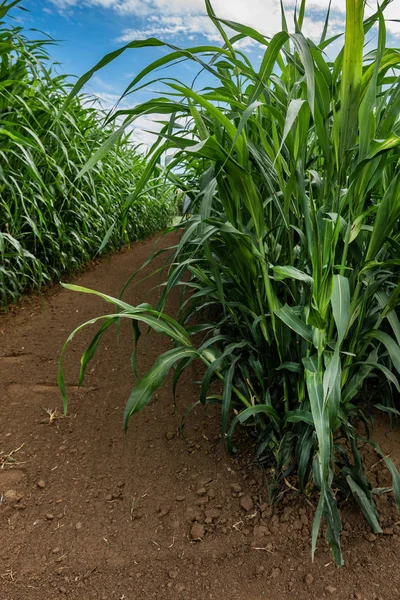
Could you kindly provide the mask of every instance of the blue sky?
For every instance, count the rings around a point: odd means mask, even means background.
[[[218,39],[213,26],[206,18],[202,0],[23,0],[22,4],[29,12],[13,11],[24,26],[40,29],[60,41],[58,46],[52,48],[52,55],[63,64],[65,72],[81,75],[106,53],[135,38],[156,36],[178,45],[190,45]],[[213,5],[218,15],[243,22],[257,27],[264,33],[271,35],[280,27],[279,0],[214,0]],[[103,87],[99,91],[119,93],[128,81],[131,74],[136,72],[150,60],[160,55],[160,49],[128,53],[99,75],[100,79],[93,82],[93,88]],[[312,35],[321,30],[328,0],[309,0],[309,17],[306,21],[306,33]],[[332,31],[341,31],[343,18],[344,0],[333,0]],[[400,0],[394,0],[386,15],[393,18],[400,17]],[[400,24],[388,24],[393,33],[400,35]],[[285,1],[289,16],[293,2]],[[256,56],[260,49],[249,49]]]
[[[12,13],[24,28],[34,28],[44,31],[59,42],[51,48],[52,57],[62,64],[61,71],[79,76],[83,74],[107,53],[134,39],[157,37],[178,46],[187,46],[217,42],[219,35],[205,13],[204,0],[22,0],[22,4],[29,12],[14,9]],[[161,48],[129,51],[93,78],[86,90],[102,97],[105,107],[110,108],[135,74],[167,50]],[[269,37],[280,29],[280,9],[279,0],[213,0],[213,6],[217,16],[251,25]],[[306,17],[303,30],[307,36],[317,39],[321,32],[329,0],[308,0]],[[345,0],[332,0],[331,11],[331,34],[343,32]],[[183,63],[171,70],[168,74],[189,83],[198,70],[192,63]],[[387,21],[389,45],[400,46],[400,23]],[[400,15],[400,0],[393,0],[386,13],[386,18],[397,19]],[[248,42],[246,50],[255,62],[260,60],[260,48],[256,44]],[[284,0],[289,24],[293,21],[294,0]],[[135,102],[143,101],[151,94],[151,90],[141,92],[134,98]]]

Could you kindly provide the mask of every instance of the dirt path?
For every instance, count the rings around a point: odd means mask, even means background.
[[[134,383],[129,361],[131,328],[124,329],[119,346],[114,332],[110,332],[90,367],[84,389],[70,392],[70,412],[68,418],[51,418],[47,411],[61,416],[61,402],[56,384],[57,360],[63,342],[74,326],[106,310],[101,300],[58,289],[44,300],[28,299],[17,312],[0,317],[0,458],[2,465],[0,472],[0,600],[51,600],[64,597],[76,600],[204,599],[227,600],[353,598],[368,600],[400,598],[400,528],[391,497],[379,500],[386,534],[373,537],[361,518],[349,508],[344,511],[343,547],[346,565],[341,571],[333,566],[326,544],[321,540],[315,564],[310,562],[310,525],[313,513],[304,500],[289,492],[278,507],[271,509],[259,470],[245,465],[249,458],[243,455],[239,461],[228,456],[218,442],[218,418],[202,411],[192,412],[187,420],[185,441],[176,435],[180,415],[197,397],[196,372],[187,373],[179,387],[177,414],[173,414],[170,383],[166,383],[149,409],[132,419],[126,446],[121,427],[123,407]],[[151,248],[150,240],[114,256],[78,278],[80,284],[117,295],[130,273],[143,263]],[[69,352],[66,362],[67,383],[76,384],[80,354],[93,331],[81,334]],[[168,341],[151,335],[147,346],[142,342],[139,366],[142,373],[168,345]],[[386,450],[400,463],[400,435],[398,431],[380,434]],[[148,281],[127,293],[130,303],[140,303],[152,284]],[[378,466],[373,468],[381,485],[385,482]],[[191,530],[203,540],[195,543],[190,538]],[[151,291],[145,299],[154,300],[157,292]]]

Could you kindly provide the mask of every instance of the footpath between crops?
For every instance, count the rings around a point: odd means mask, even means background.
[[[173,411],[170,379],[161,389],[148,409],[132,418],[126,443],[122,431],[122,412],[134,382],[130,364],[132,329],[124,326],[119,344],[114,331],[109,331],[102,348],[89,367],[84,387],[76,389],[80,355],[95,330],[82,332],[68,352],[65,363],[71,410],[64,419],[57,384],[57,361],[63,343],[71,330],[84,321],[105,312],[101,299],[56,288],[44,298],[27,298],[15,309],[0,318],[0,600],[51,600],[64,597],[77,600],[191,599],[239,600],[332,599],[390,600],[400,597],[400,523],[389,495],[378,498],[384,535],[373,535],[358,512],[348,505],[343,512],[343,547],[346,566],[339,571],[334,565],[327,545],[321,538],[314,565],[311,561],[310,539],[313,507],[288,486],[279,504],[270,506],[262,472],[251,464],[251,455],[247,450],[237,459],[227,455],[219,439],[219,421],[213,411],[194,410],[186,419],[185,438],[178,436],[179,418],[198,397],[196,366],[182,378],[177,395],[177,412]],[[154,239],[138,243],[101,263],[77,278],[75,282],[116,296],[131,273],[148,257]],[[168,341],[151,334],[139,347],[139,369],[142,374],[168,346]],[[379,426],[375,434],[386,452],[400,467],[400,431],[396,428],[385,435]],[[127,292],[127,300],[133,304],[157,299],[156,281],[148,280]],[[379,486],[385,485],[385,475],[373,454],[366,460]],[[169,245],[172,239],[164,239],[162,244]]]

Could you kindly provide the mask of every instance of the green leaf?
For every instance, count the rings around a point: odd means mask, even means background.
[[[109,320],[102,324],[99,330],[96,334],[83,354],[81,358],[81,363],[78,386],[81,386],[83,384],[87,365],[96,353],[100,339],[106,330],[114,323],[114,318]]]
[[[285,140],[294,124],[303,105],[305,101],[301,99],[295,99],[291,100],[287,110],[282,138],[280,147],[279,152],[280,153],[284,144]]]
[[[343,58],[343,65],[340,89],[340,100],[341,102],[339,116],[340,130],[340,156],[339,160],[343,161],[346,154],[349,149],[354,143],[356,139],[358,127],[358,115],[361,93],[362,65],[362,57],[364,42],[364,31],[363,26],[364,4],[361,0],[356,0],[346,3],[346,28]]]
[[[315,511],[312,529],[312,560],[314,560],[315,550],[316,552],[316,546],[321,524],[321,520],[323,515],[325,500],[325,496],[323,492],[321,492],[320,495],[316,511]]]
[[[400,346],[395,342],[391,336],[384,332],[379,330],[371,330],[365,334],[365,337],[376,339],[383,344],[388,352],[394,366],[400,374]]]
[[[303,371],[302,364],[288,361],[283,363],[282,363],[277,367],[276,368],[277,371],[282,370],[288,370],[292,372],[298,373],[302,373]]]
[[[331,428],[334,429],[338,413],[341,397],[341,366],[339,350],[339,346],[337,343],[334,353],[330,355],[326,353],[325,358],[327,365],[323,377],[323,387],[324,401],[328,411],[330,424]]]
[[[152,368],[148,371],[146,375],[139,379],[132,392],[125,407],[124,418],[124,429],[127,430],[129,420],[133,414],[144,408],[150,401],[153,394],[161,385],[164,381],[171,367],[176,363],[185,358],[194,358],[198,357],[198,353],[194,349],[186,348],[175,348],[166,352],[158,357]]]
[[[279,281],[287,278],[291,278],[297,280],[303,281],[311,285],[315,284],[313,278],[305,273],[294,267],[288,266],[275,266],[272,268],[274,273],[274,278]]]
[[[312,328],[302,321],[295,313],[292,308],[286,305],[281,308],[274,311],[275,315],[285,323],[289,327],[306,340],[312,343],[313,339],[313,333]]]
[[[299,32],[291,35],[291,39],[303,63],[307,85],[307,100],[313,117],[315,113],[315,88],[314,65],[309,45],[303,34]]]
[[[232,362],[224,378],[224,385],[222,397],[222,403],[221,410],[222,414],[221,421],[221,435],[223,439],[227,430],[229,413],[231,403],[232,391],[232,385],[235,368],[240,356],[237,356]]]
[[[250,104],[259,99],[259,97],[267,87],[270,76],[273,71],[277,58],[282,47],[289,38],[288,32],[283,31],[274,35],[268,45],[263,57],[258,75],[258,82],[254,89],[249,101]]]
[[[383,246],[400,216],[400,173],[398,173],[391,182],[382,199],[378,207],[377,213],[365,260],[366,262],[375,258],[382,249]]]
[[[331,455],[331,431],[329,421],[328,413],[325,408],[322,381],[322,376],[320,372],[312,372],[306,369],[306,381],[311,410],[318,441],[318,448],[319,446],[318,457],[321,479],[323,486],[328,475],[329,463]]]
[[[391,473],[392,479],[393,490],[398,511],[400,512],[400,476],[398,470],[392,461],[388,456],[385,456],[384,459],[386,466]]]
[[[346,478],[348,484],[356,501],[359,505],[365,517],[372,529],[374,533],[382,533],[382,530],[379,524],[376,508],[374,504],[368,497],[364,490],[359,486],[351,476],[352,475],[347,475]]]
[[[338,509],[336,500],[330,488],[325,488],[324,517],[327,524],[327,540],[330,546],[336,565],[341,566],[344,564],[340,542],[340,532],[342,528],[342,525]]]
[[[306,410],[297,409],[292,411],[288,411],[285,417],[285,421],[293,423],[300,422],[304,422],[311,426],[314,426],[314,422],[313,417],[311,412]]]
[[[338,344],[341,344],[345,336],[348,326],[350,318],[350,292],[348,279],[341,275],[334,275],[334,284],[331,299],[332,311],[338,333]]]

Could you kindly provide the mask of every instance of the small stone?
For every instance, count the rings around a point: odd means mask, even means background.
[[[366,539],[370,542],[375,542],[377,538],[377,537],[374,533],[370,532],[372,533],[367,534]]]
[[[281,569],[278,567],[277,567],[273,569],[271,573],[271,577],[275,579],[276,578],[278,578],[281,574]]]
[[[268,507],[266,510],[262,510],[262,518],[265,519],[270,519],[272,516],[273,511],[272,507]]]
[[[287,506],[284,510],[283,514],[280,519],[282,523],[284,522],[288,522],[290,519],[291,513],[293,512],[292,508],[288,507]]]
[[[37,482],[37,487],[41,488],[39,489],[44,489],[46,485],[44,481],[44,479],[43,481],[42,479]]]
[[[308,586],[311,586],[313,583],[314,582],[314,578],[312,574],[310,573],[306,574],[306,575],[304,579],[304,583]]]
[[[216,493],[214,489],[209,489],[208,492],[208,496],[210,499],[214,499],[216,497]]]
[[[199,506],[207,504],[209,502],[209,498],[207,496],[203,496],[196,499],[196,505],[200,505]]]
[[[347,531],[351,531],[352,529],[351,524],[349,522],[345,522],[344,525],[344,529]]]
[[[276,524],[274,525],[278,525],[279,521],[279,518],[277,514],[274,514],[271,519],[271,523]]]
[[[384,529],[383,532],[386,535],[390,535],[390,536],[394,535],[394,531],[393,527],[388,527]]]
[[[76,526],[76,530],[78,530],[82,529],[83,525],[82,522],[77,522],[75,528]]]
[[[10,490],[6,490],[3,495],[4,500],[6,500],[9,502],[17,502],[23,497],[22,495],[17,493],[17,491],[13,489],[8,489]]]
[[[50,521],[52,521],[54,519],[54,515],[50,513],[46,514],[46,519]]]
[[[213,481],[213,478],[209,476],[204,476],[200,478],[197,483],[198,485],[198,487],[205,487],[205,486]]]
[[[187,497],[183,495],[180,495],[176,496],[176,501],[179,502],[183,502],[186,498]]]
[[[167,515],[170,511],[170,507],[168,506],[164,506],[166,507],[160,507],[159,513],[158,515],[159,517],[163,517]]]
[[[221,510],[220,510],[216,508],[212,508],[205,511],[205,516],[214,520],[219,518],[221,514]]]
[[[204,526],[198,523],[197,523],[192,526],[190,533],[191,539],[195,541],[199,541],[203,539],[205,534],[205,530]]]
[[[263,574],[265,571],[265,567],[260,565],[256,567],[256,574]]]
[[[58,554],[56,553],[60,552],[60,548],[59,547],[55,547],[52,552],[54,553],[52,554]]]
[[[259,526],[255,526],[253,530],[253,532],[254,538],[259,539],[260,539],[267,535],[270,535],[270,532],[267,527],[261,525]]]
[[[108,494],[105,498],[106,501],[111,501],[112,499],[112,494]]]
[[[172,579],[176,579],[178,575],[178,571],[174,570],[171,570],[168,575]]]
[[[237,483],[232,483],[230,487],[231,487],[231,491],[234,493],[239,493],[243,490],[242,489],[241,485]]]
[[[324,589],[327,593],[332,594],[336,592],[336,588],[334,586],[330,585],[329,585],[324,588]]]
[[[59,587],[58,589],[61,594],[66,594],[67,592],[66,588],[64,587]]]
[[[309,520],[307,515],[306,514],[302,514],[301,517],[301,521],[303,525],[307,525],[309,524]]]
[[[171,432],[167,432],[166,435],[167,440],[170,441],[175,437],[175,433]]]
[[[254,508],[254,504],[253,500],[250,495],[244,495],[240,500],[240,505],[246,512],[250,511]]]
[[[125,486],[125,482],[121,481],[120,480],[117,484],[118,489],[119,488],[123,488]]]
[[[199,496],[203,496],[207,494],[207,491],[205,487],[201,487],[196,490],[196,494]]]
[[[200,509],[192,508],[194,507],[190,507],[186,510],[185,514],[185,518],[189,523],[195,521],[200,522],[202,519],[202,513]]]
[[[213,521],[211,517],[206,517],[204,520],[205,523],[208,524],[212,524]]]
[[[296,530],[301,530],[303,526],[303,523],[299,520],[295,520],[293,524],[293,529]]]

